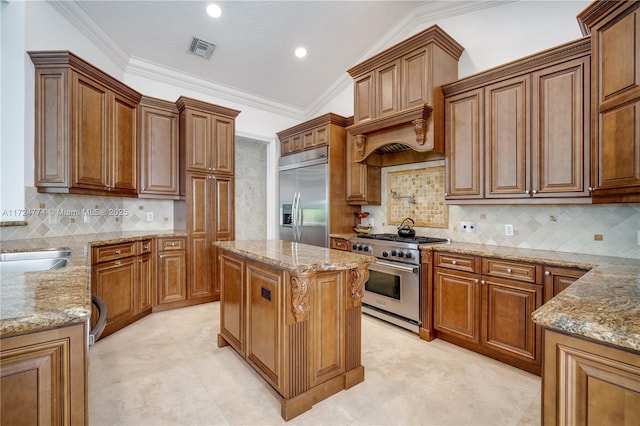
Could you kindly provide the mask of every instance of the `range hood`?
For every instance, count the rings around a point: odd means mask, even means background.
[[[438,26],[434,25],[351,68],[347,71],[354,80],[354,124],[346,129],[349,135],[348,147],[352,162],[381,166],[411,163],[444,158],[444,105],[441,86],[458,79],[458,61],[464,48]]]

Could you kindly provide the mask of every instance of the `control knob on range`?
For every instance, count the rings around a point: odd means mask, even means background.
[[[405,253],[401,251],[399,252],[398,253],[398,257],[403,258],[405,254]]]
[[[369,250],[369,246],[364,246],[363,249],[363,251],[368,252]]]
[[[384,252],[383,250],[382,256],[385,257],[385,258],[390,256],[390,252],[385,250]]]
[[[395,249],[391,251],[391,256],[396,256],[397,254],[396,250]]]
[[[408,259],[412,259],[413,256],[412,255],[410,252],[407,252],[405,255],[406,258]]]

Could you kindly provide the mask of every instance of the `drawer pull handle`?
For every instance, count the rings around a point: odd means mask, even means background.
[[[550,271],[545,271],[544,274],[546,276],[550,276],[550,274],[551,276]]]
[[[457,261],[456,260],[452,260],[452,265],[456,265],[457,263]]]
[[[114,252],[117,254],[121,254],[121,250],[119,249],[118,249]]]
[[[121,260],[120,262],[119,260],[115,262],[115,265],[121,265]]]
[[[508,268],[506,269],[507,273],[511,274],[512,273],[512,269],[510,268]]]

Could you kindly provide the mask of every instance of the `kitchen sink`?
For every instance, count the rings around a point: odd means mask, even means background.
[[[14,275],[31,272],[58,269],[66,266],[69,262],[71,254],[71,250],[67,249],[59,250],[41,250],[22,252],[4,253],[0,254],[0,276]]]

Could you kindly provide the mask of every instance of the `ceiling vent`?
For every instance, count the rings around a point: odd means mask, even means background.
[[[208,60],[211,58],[212,54],[216,47],[216,45],[207,41],[194,37],[189,48],[189,52],[193,53],[194,55],[199,56]]]

